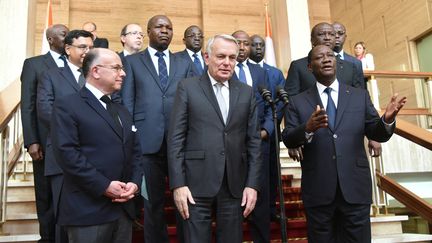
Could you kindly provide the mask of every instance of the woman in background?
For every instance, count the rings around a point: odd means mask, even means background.
[[[356,58],[362,62],[362,66],[363,70],[374,70],[375,68],[374,62],[373,55],[369,53],[366,53],[365,43],[362,41],[358,42],[357,42],[354,47],[354,51]]]

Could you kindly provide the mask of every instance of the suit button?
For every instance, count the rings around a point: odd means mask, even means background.
[[[332,159],[335,160],[336,158],[335,154],[334,156],[333,154]]]
[[[226,154],[222,151],[221,153],[220,151],[220,155],[224,155]]]
[[[333,138],[336,139],[338,137],[337,134],[333,134]]]

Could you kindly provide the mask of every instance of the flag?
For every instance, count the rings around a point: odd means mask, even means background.
[[[45,23],[45,27],[43,33],[42,39],[41,54],[43,54],[47,53],[50,49],[50,47],[48,41],[46,37],[46,32],[49,27],[53,25],[52,15],[51,0],[48,0],[47,7],[46,19]]]
[[[265,63],[267,63],[269,65],[276,67],[276,61],[273,43],[271,35],[272,35],[271,30],[271,25],[270,20],[268,14],[268,6],[266,3],[265,8],[265,43],[266,47],[265,56]]]

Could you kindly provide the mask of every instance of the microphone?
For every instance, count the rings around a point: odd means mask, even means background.
[[[271,104],[273,103],[272,96],[271,92],[264,87],[259,85],[258,90],[260,94],[263,98],[266,101]]]
[[[288,104],[289,102],[289,97],[288,93],[284,90],[282,86],[277,86],[276,89],[277,91],[277,95],[281,101],[285,104]]]

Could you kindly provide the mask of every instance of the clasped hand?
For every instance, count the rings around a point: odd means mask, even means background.
[[[117,202],[122,203],[120,202],[125,202],[133,198],[138,190],[138,186],[134,183],[130,182],[126,183],[119,181],[111,181],[110,185],[109,185],[104,194],[106,196],[112,199],[112,202]]]

